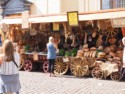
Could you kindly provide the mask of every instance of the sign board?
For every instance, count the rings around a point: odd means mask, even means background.
[[[29,11],[25,11],[23,12],[22,13],[22,28],[24,29],[25,28],[29,28]]]
[[[59,30],[59,23],[53,23],[53,31],[55,31]]]
[[[120,27],[125,27],[125,18],[116,18],[111,20],[112,26],[117,28]]]
[[[78,11],[73,11],[71,12],[67,12],[67,17],[69,26],[78,26],[79,24]]]

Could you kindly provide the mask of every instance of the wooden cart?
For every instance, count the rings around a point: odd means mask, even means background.
[[[54,67],[54,73],[57,75],[62,75],[66,73],[67,73],[68,69],[70,68],[72,74],[76,76],[76,77],[80,77],[88,74],[90,75],[91,73],[92,77],[99,79],[102,79],[103,77],[105,78],[110,75],[111,79],[114,80],[119,80],[120,76],[119,71],[119,67],[117,66],[116,65],[114,71],[110,72],[108,75],[104,75],[104,70],[105,69],[101,68],[102,63],[103,65],[107,63],[102,62],[104,61],[99,61],[99,62],[96,60],[95,55],[96,54],[94,50],[93,55],[92,52],[89,52],[89,55],[88,52],[84,53],[84,56],[82,58],[78,57],[71,57],[57,56],[56,61]],[[32,70],[34,66],[33,67],[33,62],[37,61],[41,62],[41,67],[42,65],[43,70],[45,73],[48,72],[48,66],[47,55],[42,53],[38,53],[37,56],[38,54],[38,60],[36,60],[34,61],[33,57],[33,53],[25,53],[25,58],[24,62],[23,67],[25,71],[30,71]]]
[[[39,63],[41,63],[41,67],[42,67],[44,72],[47,72],[48,70],[48,66],[46,54],[40,53],[25,53],[24,56],[24,60],[23,69],[26,71],[30,71],[34,68],[33,63],[41,62]]]
[[[34,66],[33,67],[33,63],[40,62],[41,64],[41,66],[43,70],[45,73],[48,72],[48,68],[49,64],[48,65],[47,55],[42,53],[37,53],[36,56],[36,60],[34,60],[34,58],[35,54],[33,53],[25,53],[25,56],[23,62],[24,60],[23,69],[26,71],[31,71],[32,70]],[[54,73],[57,74],[61,74],[59,75],[64,74],[68,71],[68,63],[64,63],[63,60],[64,59],[60,56],[57,56],[57,57],[54,67]]]
[[[100,79],[105,78],[106,80],[107,76],[111,76],[109,77],[113,80],[117,80],[116,81],[120,79],[120,69],[117,64],[113,64],[107,61],[105,61],[109,63],[106,63],[102,61],[96,61],[96,65],[94,69],[93,67],[92,73],[92,77],[97,78],[95,79]]]

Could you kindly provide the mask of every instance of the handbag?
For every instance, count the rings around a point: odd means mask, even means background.
[[[17,68],[19,67],[15,61],[13,60],[14,63]]]

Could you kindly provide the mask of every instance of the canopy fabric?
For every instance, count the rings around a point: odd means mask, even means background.
[[[32,23],[41,23],[54,22],[66,22],[67,20],[67,16],[65,15],[61,15],[57,16],[53,16],[39,17],[29,18],[29,22]]]
[[[108,19],[120,18],[125,17],[125,8],[124,10],[116,11],[104,12],[100,12],[86,13],[79,14],[79,21],[95,20]],[[29,17],[29,23],[41,23],[56,22],[66,22],[67,20],[67,16],[66,14],[64,15],[53,15],[41,16],[33,17]],[[13,24],[22,24],[22,18],[20,17],[16,18],[4,18],[0,23]]]
[[[79,15],[79,20],[81,21],[94,20],[108,19],[120,18],[125,17],[125,11],[119,11],[117,12],[113,12],[99,13],[93,14],[83,15]]]
[[[22,19],[20,18],[15,18],[11,19],[2,19],[4,20],[0,21],[0,24],[4,23],[7,24],[22,24]]]

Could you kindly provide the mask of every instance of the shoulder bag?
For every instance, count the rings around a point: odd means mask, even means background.
[[[17,68],[18,68],[18,67],[17,63],[13,60],[13,61]]]

